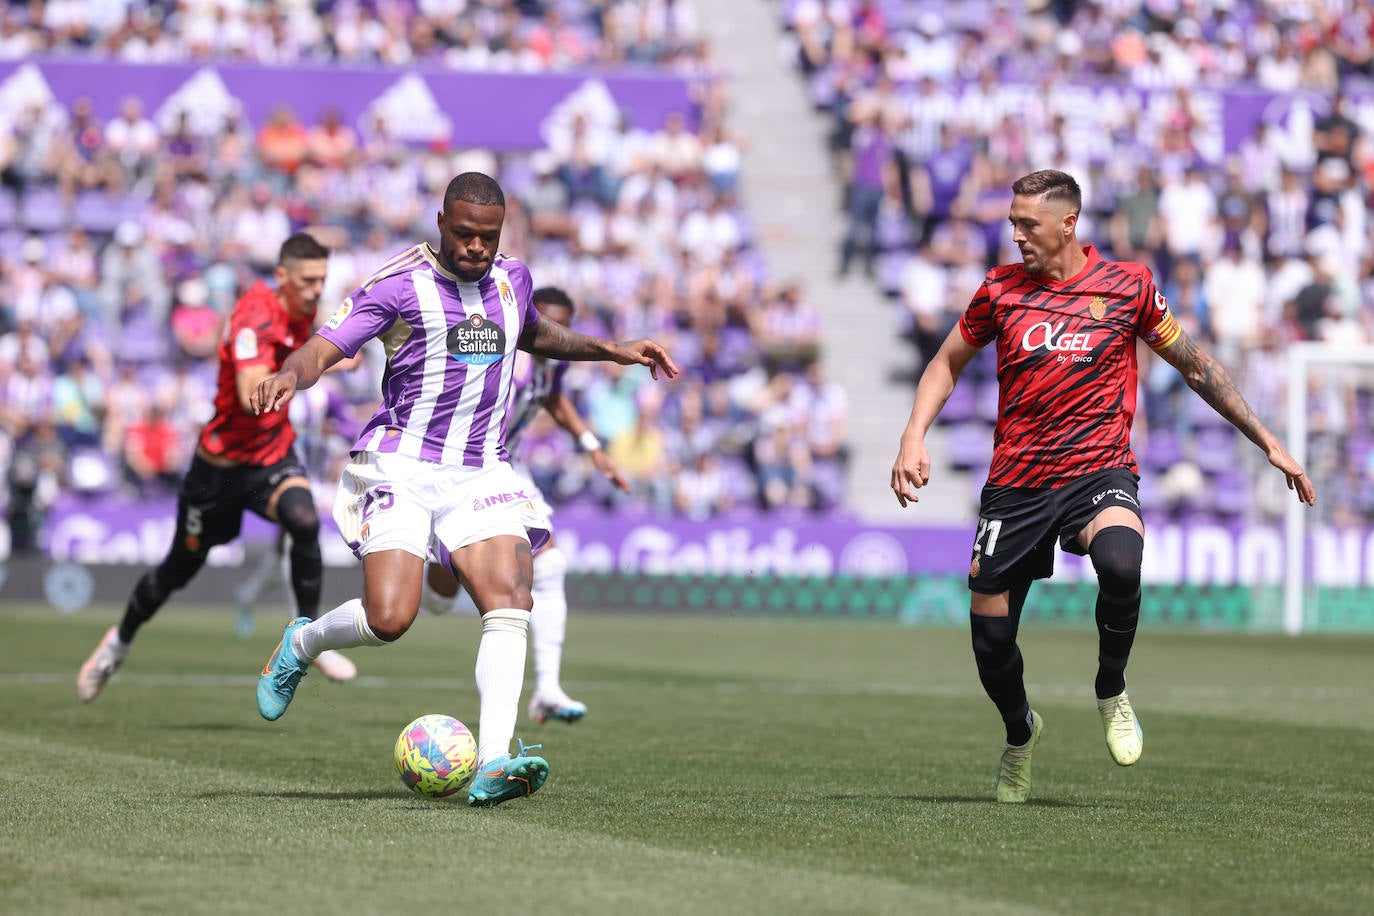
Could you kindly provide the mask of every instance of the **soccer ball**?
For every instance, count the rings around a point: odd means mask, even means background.
[[[450,796],[467,788],[475,775],[477,750],[476,742],[468,728],[460,721],[447,715],[429,714],[415,719],[406,726],[397,738],[394,750],[395,763],[402,781],[417,794],[433,798]]]

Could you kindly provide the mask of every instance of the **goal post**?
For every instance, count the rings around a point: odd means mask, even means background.
[[[1370,555],[1368,523],[1361,514],[1362,507],[1354,503],[1359,497],[1358,477],[1351,479],[1351,460],[1368,460],[1368,448],[1374,448],[1374,417],[1369,416],[1374,403],[1374,346],[1358,343],[1299,342],[1288,348],[1286,396],[1286,446],[1317,486],[1317,507],[1308,507],[1291,498],[1287,501],[1284,518],[1283,631],[1294,635],[1304,632],[1318,616],[1324,596],[1332,590],[1324,587],[1322,558],[1313,557],[1319,536],[1328,535],[1326,543],[1353,542],[1356,548],[1343,551],[1338,564],[1350,566],[1344,585],[1361,590],[1367,588],[1374,570],[1364,568],[1374,562]],[[1312,420],[1323,416],[1314,396],[1327,395],[1344,412],[1338,434],[1332,435],[1328,419],[1320,419],[1321,429]],[[1351,537],[1337,538],[1335,530],[1343,526]],[[1359,531],[1348,530],[1358,518]],[[1374,593],[1368,613],[1374,616]],[[1313,446],[1321,443],[1322,455]]]

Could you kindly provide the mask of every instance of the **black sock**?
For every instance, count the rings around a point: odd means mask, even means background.
[[[282,492],[278,500],[277,510],[282,530],[289,536],[290,580],[298,615],[313,619],[318,618],[322,583],[322,560],[318,537],[319,522],[310,489],[294,486]]]
[[[1128,608],[1113,604],[1102,596],[1098,598],[1096,614],[1099,637],[1099,666],[1094,685],[1097,698],[1102,699],[1116,696],[1125,691],[1125,670],[1135,636],[1139,611],[1139,592],[1133,606]]]
[[[971,615],[973,646],[980,681],[989,697],[997,708],[1005,724],[1008,744],[1023,745],[1031,738],[1031,719],[1023,681],[1024,665],[1021,653],[1015,641],[1019,620],[1013,617],[992,617]]]
[[[1143,537],[1132,529],[1114,525],[1099,532],[1090,545],[1089,552],[1099,579],[1099,593],[1094,612],[1099,636],[1099,666],[1094,685],[1097,698],[1104,699],[1121,694],[1125,689],[1124,671],[1127,665],[1135,637],[1141,604],[1140,567],[1143,550]]]
[[[313,620],[319,617],[322,585],[322,563],[321,552],[317,538],[305,541],[293,539],[290,554],[290,579],[298,613]]]
[[[152,617],[164,602],[166,597],[159,592],[156,583],[156,570],[149,570],[141,577],[129,599],[123,616],[118,627],[118,638],[126,644],[132,642],[138,629]]]

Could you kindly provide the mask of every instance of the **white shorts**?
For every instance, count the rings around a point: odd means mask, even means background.
[[[519,463],[512,462],[511,467],[525,486],[525,492],[531,494],[534,509],[545,522],[548,529],[552,531],[552,519],[554,511],[532,478],[526,465]]]
[[[502,534],[527,539],[536,551],[550,538],[549,521],[536,510],[535,501],[543,502],[536,489],[504,462],[480,468],[443,465],[395,453],[357,452],[341,476],[332,514],[342,536],[358,558],[380,550],[401,549],[423,559],[433,554],[447,566],[452,551]]]

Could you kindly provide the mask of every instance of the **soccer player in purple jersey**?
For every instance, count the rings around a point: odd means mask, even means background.
[[[466,172],[451,180],[437,217],[440,247],[422,243],[394,257],[343,302],[329,322],[252,393],[254,411],[281,410],[298,390],[315,384],[323,371],[377,336],[388,353],[380,407],[362,430],[340,484],[334,512],[340,531],[363,563],[364,593],[313,621],[293,619],[264,668],[257,689],[259,713],[271,721],[283,715],[312,659],[327,649],[392,643],[406,632],[418,613],[425,560],[432,548],[473,598],[483,621],[475,671],[479,696],[478,771],[468,795],[469,806],[490,806],[537,791],[547,777],[548,762],[524,751],[510,755],[523,679],[533,576],[532,554],[550,535],[523,483],[510,466],[504,443],[516,349],[555,359],[610,361],[647,366],[653,378],[678,376],[678,367],[662,347],[648,338],[620,344],[578,334],[540,316],[533,304],[531,276],[524,263],[497,253],[506,203],[500,184],[482,173]]]
[[[585,704],[570,697],[561,685],[561,662],[568,610],[565,589],[567,558],[554,541],[551,519],[554,512],[524,466],[514,459],[512,465],[524,482],[536,508],[551,533],[548,543],[534,555],[530,638],[534,657],[535,687],[528,707],[530,719],[541,724],[551,719],[568,723],[578,722],[588,712]],[[552,418],[577,441],[601,474],[613,485],[628,493],[631,487],[563,388],[568,362],[519,355],[516,364],[505,447],[514,455],[524,429],[541,410],[547,410]],[[457,605],[458,582],[442,563],[428,563],[420,607],[433,613],[448,613]],[[541,316],[568,328],[576,307],[566,292],[554,286],[534,290],[532,298]]]
[[[1125,670],[1133,644],[1140,607],[1144,530],[1138,498],[1138,467],[1129,442],[1138,381],[1136,340],[1140,339],[1182,374],[1191,388],[1265,453],[1303,504],[1313,505],[1317,493],[1301,467],[1252,411],[1223,367],[1182,330],[1144,265],[1106,260],[1091,246],[1081,247],[1075,232],[1083,198],[1077,180],[1058,170],[1041,170],[1016,180],[1008,219],[1024,262],[991,269],[960,321],[922,373],[889,482],[901,506],[918,500],[915,491],[929,484],[931,461],[923,439],[964,369],[982,347],[994,343],[998,359],[999,406],[992,465],[982,495],[969,575],[972,645],[980,680],[1004,720],[1007,734],[995,791],[998,802],[1023,803],[1030,793],[1031,755],[1045,724],[1027,701],[1017,634],[1022,607],[1033,581],[1053,574],[1053,546],[1090,558],[1100,587],[1095,611],[1099,637],[1098,671],[1094,686],[1109,752],[1117,765],[1132,766],[1143,752],[1143,733],[1125,690]]]

